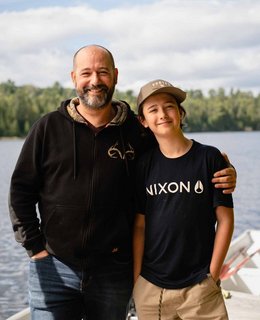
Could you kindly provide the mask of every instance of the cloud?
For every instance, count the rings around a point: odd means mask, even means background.
[[[41,86],[47,86],[58,80],[63,85],[72,86],[69,76],[71,68],[72,56],[77,49],[85,44],[96,43],[106,46],[113,52],[119,71],[118,90],[138,89],[144,82],[157,78],[165,78],[186,89],[201,89],[206,91],[211,88],[237,88],[259,92],[260,56],[260,3],[255,0],[220,1],[158,0],[152,3],[125,5],[102,10],[85,5],[66,7],[48,7],[18,11],[0,13],[0,28],[5,31],[0,34],[0,81],[12,80],[19,84],[30,83]]]

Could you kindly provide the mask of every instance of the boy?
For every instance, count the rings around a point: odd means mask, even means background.
[[[140,159],[137,169],[137,181],[136,185],[137,211],[134,229],[134,278],[135,284],[133,295],[139,320],[168,319],[228,319],[227,313],[219,284],[219,276],[232,236],[234,224],[232,196],[223,194],[221,190],[215,189],[211,181],[214,172],[227,166],[220,152],[214,147],[203,145],[184,136],[182,130],[182,121],[186,114],[185,109],[180,105],[186,99],[186,93],[180,89],[163,80],[156,80],[148,83],[141,88],[137,101],[139,118],[144,127],[153,132],[158,144],[153,150],[149,151]]]

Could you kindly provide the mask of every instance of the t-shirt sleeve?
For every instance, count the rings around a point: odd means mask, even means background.
[[[228,207],[233,208],[233,198],[231,194],[224,194],[222,188],[218,189],[213,186],[213,206],[215,207],[220,206],[224,206]],[[216,148],[212,148],[210,152],[210,156],[211,160],[210,161],[212,165],[212,175],[216,172],[223,169],[227,167],[227,164],[225,160],[220,151]]]

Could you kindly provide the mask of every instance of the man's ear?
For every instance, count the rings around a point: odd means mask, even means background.
[[[71,78],[74,85],[75,85],[76,82],[75,77],[75,72],[73,71],[71,71]]]
[[[118,80],[118,70],[119,69],[115,68],[115,86],[117,84]]]

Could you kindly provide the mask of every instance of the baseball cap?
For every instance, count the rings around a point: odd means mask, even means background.
[[[140,106],[147,98],[156,93],[168,93],[174,96],[177,102],[180,103],[184,101],[186,97],[186,92],[178,88],[173,86],[172,84],[167,81],[161,79],[157,79],[149,82],[142,87],[141,88],[138,95],[137,100],[137,108],[139,109]]]

